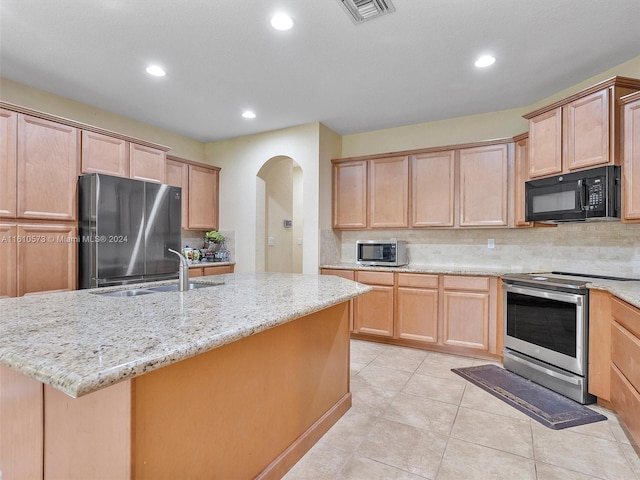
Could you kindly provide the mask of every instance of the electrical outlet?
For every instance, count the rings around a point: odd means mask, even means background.
[[[273,237],[268,237],[268,246],[275,246],[275,238]]]
[[[487,248],[490,249],[494,249],[495,247],[495,240],[493,239],[488,239],[487,242]]]

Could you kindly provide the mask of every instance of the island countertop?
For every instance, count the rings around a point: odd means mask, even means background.
[[[193,283],[222,283],[215,286],[184,292],[163,292],[131,297],[116,297],[97,295],[95,289],[37,295],[0,300],[0,363],[27,376],[49,385],[73,397],[80,397],[122,381],[180,361],[348,300],[368,291],[370,287],[333,276],[268,273],[247,274],[241,273],[195,278]],[[115,287],[110,290],[132,287]]]

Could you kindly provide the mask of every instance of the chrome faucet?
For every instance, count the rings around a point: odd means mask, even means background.
[[[188,290],[189,280],[189,266],[186,258],[180,253],[170,248],[167,250],[179,256],[180,260],[179,279],[179,291],[183,292]]]

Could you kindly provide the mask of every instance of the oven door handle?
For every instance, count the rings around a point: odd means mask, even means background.
[[[510,359],[519,363],[526,365],[527,367],[545,374],[545,375],[553,377],[574,385],[580,385],[580,380],[574,376],[568,375],[564,375],[558,372],[544,367],[532,362],[526,362],[522,360],[514,355],[510,355]]]
[[[504,290],[505,292],[509,292],[541,298],[555,300],[562,302],[574,304],[578,306],[583,306],[585,299],[585,295],[578,293],[568,293],[550,290],[546,290],[542,288],[533,288],[505,283]]]

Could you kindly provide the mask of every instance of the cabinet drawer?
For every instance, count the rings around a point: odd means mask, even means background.
[[[190,267],[189,270],[189,277],[199,277],[204,275],[203,268],[201,267]]]
[[[454,276],[444,275],[444,288],[447,290],[456,290],[479,291],[489,291],[489,277],[460,276]]]
[[[233,265],[220,265],[218,266],[213,266],[203,267],[203,273],[205,276],[222,274],[233,273]]]
[[[636,413],[640,411],[640,395],[614,365],[611,365],[611,401],[616,411],[633,438],[640,445],[640,416]]]
[[[612,310],[612,315],[615,320],[636,336],[640,338],[640,310],[639,310],[624,302],[616,298],[613,298],[611,306]]]
[[[330,269],[321,269],[321,274],[324,275],[333,275],[341,277],[350,280],[354,280],[355,278],[355,272],[352,270]]]
[[[633,386],[636,390],[640,390],[640,340],[629,331],[614,322],[611,329],[611,360]]]
[[[394,282],[394,276],[393,272],[380,272],[360,271],[356,271],[356,281],[366,284],[381,285],[386,285],[393,286]]]
[[[405,287],[429,288],[436,289],[438,288],[438,275],[419,274],[399,273],[398,276],[398,286]]]

